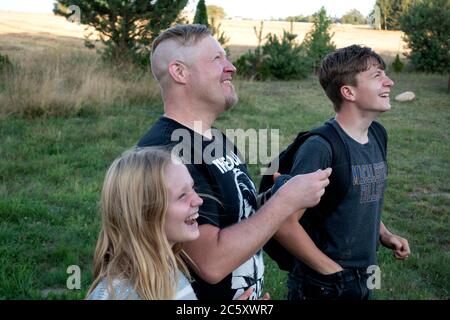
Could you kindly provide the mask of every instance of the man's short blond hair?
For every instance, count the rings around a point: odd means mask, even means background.
[[[195,44],[200,40],[207,36],[211,36],[211,32],[205,25],[197,24],[188,24],[186,25],[177,25],[162,32],[153,42],[152,47],[152,51],[153,53],[160,43],[167,40],[173,40],[182,46],[191,46]]]
[[[164,31],[153,41],[151,57],[150,57],[153,75],[157,81],[161,81],[165,76],[166,72],[167,54],[173,57],[178,56],[183,54],[180,49],[183,48],[192,47],[207,36],[211,36],[211,32],[205,25],[197,24],[188,24],[186,25],[177,25]],[[180,52],[173,52],[157,53],[156,50],[160,44],[167,41],[175,43],[180,48],[176,49]],[[162,58],[166,55],[166,59]]]

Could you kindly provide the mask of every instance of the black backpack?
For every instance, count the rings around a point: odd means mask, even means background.
[[[278,163],[278,172],[282,174],[289,174],[293,165],[294,158],[296,153],[302,144],[310,137],[315,136],[319,136],[329,143],[332,151],[332,162],[331,167],[333,170],[329,178],[330,182],[319,204],[313,208],[307,209],[303,217],[308,214],[311,219],[315,221],[322,221],[334,212],[345,197],[351,185],[351,166],[349,152],[348,148],[340,136],[336,129],[329,121],[322,126],[306,132],[300,132],[292,143],[273,160],[269,167],[273,168]],[[276,262],[281,270],[291,271],[294,265],[294,256],[285,249],[275,238],[271,238],[263,247],[264,251]],[[374,136],[383,154],[384,161],[386,161],[387,141],[387,133],[383,126],[377,122],[373,121],[369,129]],[[274,185],[272,175],[263,175],[260,184],[259,193],[265,192]],[[315,226],[322,225],[316,223]]]

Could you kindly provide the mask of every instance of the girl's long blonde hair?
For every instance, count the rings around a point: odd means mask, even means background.
[[[88,296],[104,277],[108,280],[110,291],[114,298],[114,291],[112,287],[112,281],[116,279],[125,280],[130,284],[142,299],[174,299],[178,280],[177,270],[189,275],[184,259],[188,259],[180,244],[171,247],[165,233],[165,217],[167,212],[169,197],[164,177],[165,168],[171,161],[171,154],[166,150],[159,147],[148,147],[129,150],[113,162],[108,170],[104,181],[101,198],[101,210],[102,225],[95,252],[93,282],[88,292]]]

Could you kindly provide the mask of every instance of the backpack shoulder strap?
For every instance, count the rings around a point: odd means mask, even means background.
[[[327,187],[325,193],[320,202],[320,212],[332,213],[345,197],[349,189],[351,182],[351,169],[350,156],[347,144],[343,140],[332,123],[328,122],[321,126],[309,132],[309,136],[318,135],[328,142],[332,151],[332,164],[331,162],[332,173],[330,177],[329,176],[330,183]]]
[[[312,130],[308,134],[308,138],[312,136],[319,136],[325,140],[329,144],[332,151],[332,166],[336,164],[343,162],[341,161],[347,159],[347,148],[344,142],[336,130],[331,123],[327,122],[322,126]]]
[[[374,135],[376,141],[380,148],[382,152],[383,158],[386,162],[387,156],[387,142],[388,138],[386,130],[379,122],[373,121],[369,128],[370,132]]]

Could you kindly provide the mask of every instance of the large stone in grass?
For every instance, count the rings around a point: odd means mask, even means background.
[[[408,91],[407,91],[400,94],[395,97],[395,100],[401,102],[411,101],[415,99],[415,95],[414,92]]]

